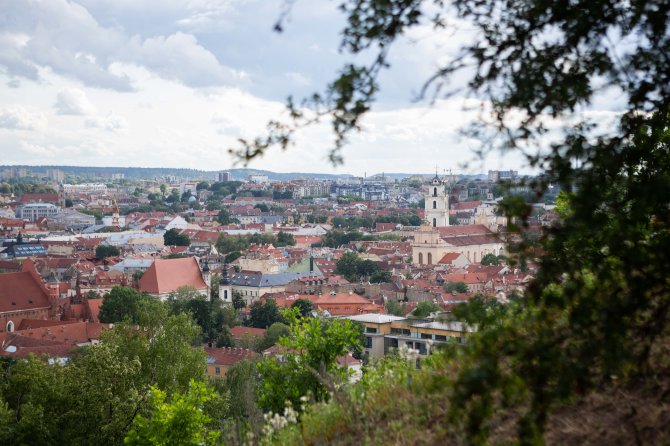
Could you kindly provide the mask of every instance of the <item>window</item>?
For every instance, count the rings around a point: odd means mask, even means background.
[[[365,333],[378,333],[378,329],[373,327],[366,327]]]
[[[436,218],[433,218],[433,227],[436,227]]]
[[[423,355],[427,355],[427,353],[426,344],[422,342],[419,342],[415,343],[416,348],[419,352],[419,354]]]
[[[437,202],[434,200],[432,205],[433,209],[436,209],[437,205]]]
[[[220,375],[221,373],[220,367],[215,367],[215,373],[216,375]]]
[[[446,342],[447,340],[447,336],[441,335],[435,335],[435,340],[438,341]]]
[[[6,326],[6,331],[9,332],[14,332],[14,325],[13,321],[9,321]]]
[[[427,262],[430,266],[432,263],[432,253],[428,253],[427,256]]]
[[[434,187],[433,194],[433,196],[437,196],[437,189],[438,188]]]
[[[410,331],[409,329],[395,328],[391,328],[391,334],[408,336],[410,335]]]
[[[228,290],[224,290],[223,296],[223,300],[227,300],[228,298]]]
[[[425,333],[421,333],[420,335],[421,339],[432,339],[432,335],[430,334]]]
[[[418,259],[418,263],[421,264],[423,264],[423,253],[419,253]]]
[[[372,348],[372,338],[366,336],[365,341],[364,347],[367,348]]]

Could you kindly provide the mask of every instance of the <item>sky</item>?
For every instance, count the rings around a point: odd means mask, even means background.
[[[296,0],[281,33],[272,31],[285,3],[281,0],[0,0],[0,164],[165,167],[223,170],[237,166],[227,149],[239,147],[237,139],[261,135],[268,120],[285,117],[284,104],[288,96],[299,98],[324,89],[342,64],[353,59],[339,52],[340,33],[345,21],[333,0]],[[448,170],[467,173],[510,168],[525,171],[520,156],[492,154],[482,161],[473,155],[480,142],[460,136],[459,130],[477,116],[478,102],[458,96],[448,100],[416,101],[416,93],[438,64],[471,36],[466,26],[457,24],[457,28],[438,34],[427,26],[420,26],[391,50],[391,69],[381,77],[382,92],[371,113],[363,121],[364,131],[351,138],[343,153],[345,164],[334,168],[326,158],[334,140],[327,125],[314,126],[298,134],[295,145],[284,152],[274,148],[261,159],[252,161],[248,167],[283,172],[322,172],[360,175],[384,172],[425,173]]]

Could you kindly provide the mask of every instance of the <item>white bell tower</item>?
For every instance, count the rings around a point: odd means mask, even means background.
[[[425,220],[433,227],[444,227],[449,226],[449,198],[445,182],[441,180],[437,173],[430,183],[428,192],[425,196]]]

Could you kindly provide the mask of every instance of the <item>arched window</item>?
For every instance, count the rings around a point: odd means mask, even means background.
[[[419,264],[423,264],[423,253],[419,253],[418,258],[418,262]]]
[[[10,320],[7,324],[6,327],[6,331],[9,332],[14,332],[14,325],[13,321]]]
[[[433,194],[433,196],[437,196],[437,189],[438,188],[434,187]]]
[[[223,300],[228,300],[228,290],[224,290],[223,296]]]
[[[432,253],[428,253],[427,256],[427,264],[431,265],[432,263]]]
[[[436,227],[436,218],[433,218],[433,227]]]
[[[436,209],[437,205],[437,202],[434,200],[432,205],[433,209]]]

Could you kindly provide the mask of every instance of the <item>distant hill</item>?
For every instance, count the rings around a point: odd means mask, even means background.
[[[113,174],[122,174],[128,179],[163,179],[169,176],[174,176],[180,179],[201,180],[217,180],[219,171],[210,171],[180,168],[126,167],[114,167],[43,165],[34,166],[26,165],[0,165],[0,170],[11,168],[23,168],[38,174],[46,174],[47,169],[59,169],[70,175],[81,176],[88,176],[101,178],[109,177]],[[301,172],[290,172],[286,173],[274,172],[266,170],[245,168],[235,168],[233,169],[221,169],[230,173],[233,180],[244,180],[250,175],[266,175],[272,181],[285,181],[299,179],[311,179],[334,180],[354,177],[350,174],[336,174]],[[383,175],[394,180],[399,180],[416,175],[430,177],[435,174],[429,173],[423,174],[401,173],[383,173]],[[485,179],[487,175],[481,174],[474,175],[458,175],[462,178]]]

